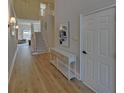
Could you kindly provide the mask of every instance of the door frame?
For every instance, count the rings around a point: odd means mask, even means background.
[[[114,7],[116,7],[116,4],[114,4],[101,8],[93,10],[85,14],[80,14],[80,80],[83,81],[84,81],[84,72],[85,74],[84,69],[84,65],[82,64],[84,64],[82,56],[83,47],[83,43],[82,45],[83,41],[82,38],[83,40],[83,35],[82,37],[83,33],[82,35],[83,31],[83,25],[82,27],[83,21],[85,16],[95,13],[100,12],[100,11]]]

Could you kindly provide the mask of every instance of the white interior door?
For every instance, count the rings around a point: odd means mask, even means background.
[[[116,31],[115,26],[115,7],[110,8],[106,9],[105,9],[101,11],[87,15],[88,16],[82,16],[82,20],[83,19],[81,23],[82,28],[81,31],[81,59],[82,67],[81,71],[82,75],[82,80],[85,84],[98,93],[115,93],[115,60],[116,56],[115,49],[115,45],[116,39],[115,35]]]

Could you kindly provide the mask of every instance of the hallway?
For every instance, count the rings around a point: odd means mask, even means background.
[[[49,56],[48,54],[44,54],[32,56],[31,54],[30,47],[27,45],[20,45],[22,46],[18,46],[18,51],[15,63],[12,74],[11,78],[9,82],[9,93],[95,93],[92,91],[87,87],[80,82],[81,81],[76,80],[72,80],[70,81],[65,78],[59,71],[57,71],[55,67],[49,63]]]

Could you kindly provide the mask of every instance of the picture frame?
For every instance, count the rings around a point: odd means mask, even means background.
[[[60,25],[59,32],[59,42],[60,46],[65,47],[70,47],[70,22],[69,21],[65,23]]]

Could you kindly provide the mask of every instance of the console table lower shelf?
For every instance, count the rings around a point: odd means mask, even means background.
[[[70,80],[74,78],[76,78],[76,73],[75,75],[76,71],[76,56],[69,53],[68,54],[66,57],[66,55],[64,55],[68,53],[63,53],[66,51],[63,52],[62,50],[60,51],[61,50],[58,51],[53,49],[52,51],[51,49],[51,55],[50,56],[51,58],[50,63],[56,67],[68,80]]]

